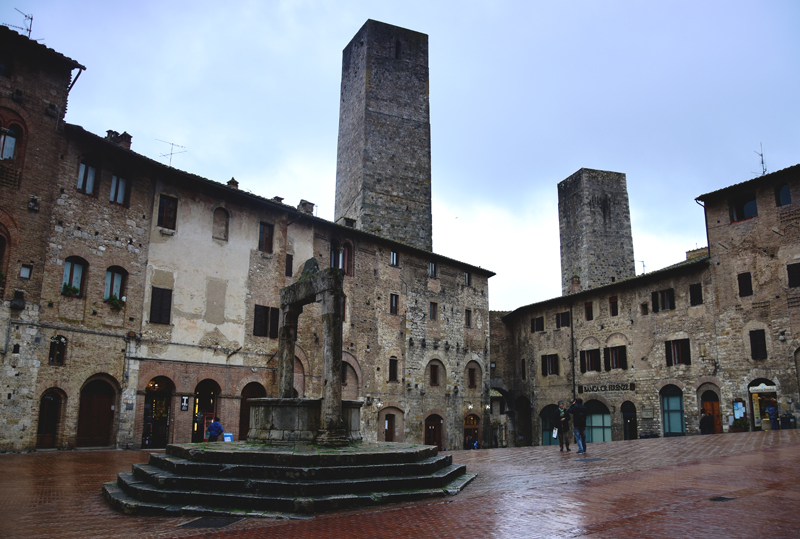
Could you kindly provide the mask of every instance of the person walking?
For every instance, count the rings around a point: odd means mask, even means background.
[[[586,454],[586,434],[585,434],[587,410],[583,403],[582,399],[578,398],[573,400],[568,412],[572,415],[575,441],[578,446],[578,454]]]
[[[223,427],[216,416],[208,428],[209,438],[209,442],[214,442],[218,441],[218,437],[223,434]]]
[[[701,432],[701,435],[712,434],[714,433],[714,422],[713,417],[709,414],[708,414],[704,408],[701,412],[701,418],[699,424]]]
[[[767,406],[766,411],[769,417],[770,422],[772,430],[780,430],[779,417],[779,411],[775,401],[771,401],[769,405]]]
[[[557,430],[557,435],[560,447],[560,451],[563,451],[566,444],[566,451],[571,451],[569,444],[569,421],[570,415],[568,411],[565,407],[563,401],[558,401],[558,408],[555,415],[555,427]]]

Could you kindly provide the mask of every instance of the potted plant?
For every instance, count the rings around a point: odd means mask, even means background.
[[[109,305],[111,309],[118,311],[122,309],[126,304],[124,299],[119,298],[114,294],[112,294],[104,301]]]
[[[80,290],[78,287],[72,286],[65,282],[62,287],[62,295],[69,297],[78,297]]]
[[[743,417],[735,420],[734,421],[731,426],[731,432],[745,432],[749,431],[750,425],[748,419]]]

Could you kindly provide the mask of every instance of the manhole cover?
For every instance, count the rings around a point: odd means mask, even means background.
[[[582,459],[577,459],[581,462],[589,462],[602,461],[606,459],[598,458],[586,458]]]
[[[733,497],[719,496],[718,497],[714,497],[709,499],[710,501],[721,502],[732,500],[734,499]]]
[[[188,528],[222,528],[242,520],[241,518],[229,517],[202,517],[195,520],[180,525],[177,527]]]

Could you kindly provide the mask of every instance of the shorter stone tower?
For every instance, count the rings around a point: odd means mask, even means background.
[[[625,174],[583,168],[558,184],[559,218],[561,253],[562,294],[576,291],[573,282],[574,276],[579,279],[580,289],[586,289],[635,276],[635,265],[631,229],[630,213]]]
[[[428,88],[428,35],[372,20],[368,20],[343,51],[339,132],[336,181],[335,222],[428,250],[432,250],[431,182],[431,151]]]

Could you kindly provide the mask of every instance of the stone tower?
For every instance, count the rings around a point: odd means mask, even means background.
[[[573,277],[578,276],[581,290],[636,276],[632,239],[630,213],[625,174],[583,168],[558,184],[559,219],[561,251],[562,294],[578,291],[573,286]]]
[[[336,185],[335,222],[428,250],[432,250],[431,184],[431,154],[429,100],[428,35],[372,20],[368,20],[343,51]]]

